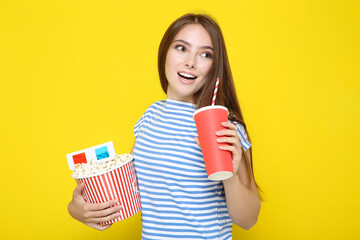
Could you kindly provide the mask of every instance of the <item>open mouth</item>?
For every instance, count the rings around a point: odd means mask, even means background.
[[[183,78],[187,80],[194,80],[198,77],[196,76],[191,74],[180,72],[178,72],[178,75],[182,78]]]

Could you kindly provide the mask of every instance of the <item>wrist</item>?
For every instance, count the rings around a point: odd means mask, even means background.
[[[232,185],[238,183],[236,182],[240,182],[240,178],[238,174],[233,174],[233,176],[225,180],[223,180],[223,184],[226,185]]]

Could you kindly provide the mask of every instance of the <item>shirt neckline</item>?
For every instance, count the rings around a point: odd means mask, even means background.
[[[177,100],[166,98],[165,102],[168,104],[171,104],[179,106],[188,107],[186,108],[196,109],[196,105],[192,103],[188,102],[184,102],[184,101]]]

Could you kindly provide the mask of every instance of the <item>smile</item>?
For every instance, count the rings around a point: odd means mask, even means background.
[[[198,77],[197,76],[187,73],[182,72],[178,72],[178,75],[182,78],[186,79],[187,80],[194,80]]]
[[[191,85],[189,84],[194,84],[196,79],[196,77],[194,78],[193,76],[192,78],[183,76],[179,73],[178,74],[178,79],[182,84]]]

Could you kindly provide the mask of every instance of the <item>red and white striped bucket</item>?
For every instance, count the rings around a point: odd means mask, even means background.
[[[115,199],[117,199],[122,207],[120,211],[120,217],[110,221],[99,223],[102,225],[108,225],[122,220],[132,216],[141,211],[140,197],[134,165],[134,161],[131,161],[123,165],[118,168],[102,174],[100,175],[92,176],[84,178],[80,178],[72,177],[79,183],[85,182],[85,187],[82,194],[87,202],[94,203],[99,203]]]

